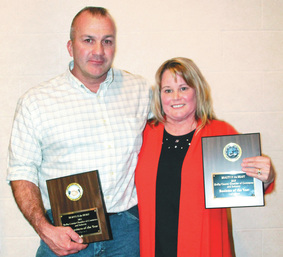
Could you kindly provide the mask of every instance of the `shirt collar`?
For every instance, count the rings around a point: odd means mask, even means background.
[[[72,70],[74,66],[74,62],[73,60],[69,63],[69,67],[67,71],[69,79],[72,85],[73,86],[77,88],[81,91],[93,94],[81,81],[72,74],[71,70]],[[105,81],[103,81],[100,85],[99,89],[96,94],[101,94],[101,92],[105,92],[113,81],[114,77],[114,73],[113,68],[110,68],[107,74]]]

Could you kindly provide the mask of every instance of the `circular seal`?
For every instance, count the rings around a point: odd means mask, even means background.
[[[229,161],[234,162],[238,160],[241,157],[242,153],[241,147],[238,144],[234,143],[229,143],[224,147],[223,152],[224,157]]]
[[[83,194],[83,190],[81,186],[77,183],[72,183],[68,185],[66,189],[66,194],[69,199],[73,201],[77,201],[81,198]]]

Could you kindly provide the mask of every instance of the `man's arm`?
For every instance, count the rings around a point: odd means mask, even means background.
[[[82,244],[83,241],[81,237],[69,227],[56,227],[51,224],[46,218],[44,209],[39,188],[34,184],[28,181],[22,180],[16,181],[11,181],[11,185],[15,200],[19,208],[25,217],[41,238],[49,247],[56,255],[61,256],[76,253],[86,248],[87,246],[86,244]]]

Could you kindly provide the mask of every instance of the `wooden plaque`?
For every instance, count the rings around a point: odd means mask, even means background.
[[[48,190],[54,223],[55,226],[69,226],[82,237],[84,243],[89,243],[98,241],[111,240],[112,236],[109,220],[107,215],[102,193],[98,172],[97,170],[68,176],[49,180],[46,181]]]
[[[252,133],[250,134],[245,134],[221,136],[205,137],[202,138],[203,166],[205,197],[205,208],[212,208],[244,207],[259,206],[264,206],[263,189],[263,183],[258,179],[247,176],[245,172],[242,172],[241,164],[243,159],[248,157],[261,156],[260,137],[260,133]]]

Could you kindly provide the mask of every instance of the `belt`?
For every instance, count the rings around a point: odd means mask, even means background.
[[[108,213],[108,216],[116,215],[118,213]]]
[[[134,206],[129,209],[125,211],[127,211],[135,216],[139,217],[138,216],[138,212],[137,205]],[[114,212],[116,213],[108,213],[108,216],[111,216],[116,214],[119,212]]]

